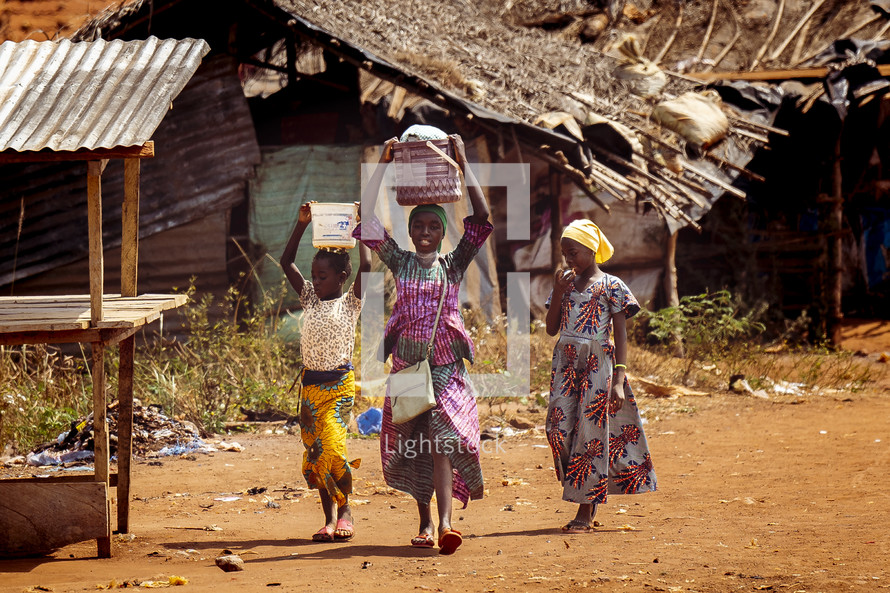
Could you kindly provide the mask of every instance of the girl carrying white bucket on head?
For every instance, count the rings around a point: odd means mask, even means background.
[[[299,295],[303,309],[303,323],[300,345],[304,368],[301,374],[302,391],[300,416],[301,436],[305,448],[302,471],[310,489],[319,489],[326,524],[311,537],[315,542],[349,541],[355,533],[348,497],[352,490],[352,469],[359,466],[360,460],[348,461],[346,450],[347,425],[355,394],[355,385],[352,361],[356,325],[362,305],[362,272],[370,271],[370,253],[364,246],[359,245],[360,267],[351,288],[344,293],[344,284],[351,274],[350,256],[345,249],[320,249],[312,261],[311,282],[307,282],[294,262],[301,237],[312,219],[310,201],[300,207],[298,221],[281,257],[281,264],[286,276]]]

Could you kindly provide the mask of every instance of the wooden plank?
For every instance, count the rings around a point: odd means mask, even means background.
[[[104,359],[105,345],[101,342],[95,342],[90,344],[92,349],[92,366],[91,370],[93,391],[93,417],[95,453],[94,463],[96,480],[106,483],[108,482],[110,462],[109,457],[109,441],[107,423],[107,407],[105,391],[106,382],[105,378]]]
[[[828,68],[807,68],[805,69],[767,70],[747,72],[708,72],[686,73],[687,76],[704,81],[723,80],[747,80],[754,81],[783,80],[807,78],[825,78],[828,74]],[[879,73],[883,76],[890,76],[890,64],[877,65]]]
[[[90,291],[91,320],[94,324],[102,319],[102,298],[104,290],[104,259],[102,237],[102,211],[101,188],[101,175],[104,167],[102,161],[89,161],[88,166],[87,186],[88,192],[88,223],[89,245]]]
[[[8,483],[28,483],[43,484],[95,482],[97,481],[92,473],[84,472],[80,474],[62,475],[57,475],[49,477],[34,477],[12,478],[5,478],[0,481],[0,485]],[[109,476],[109,486],[116,487],[118,482],[118,473],[111,473]]]
[[[124,197],[122,207],[121,279],[121,295],[125,297],[137,297],[137,274],[139,230],[139,198],[140,176],[140,159],[130,158],[124,161]]]
[[[108,515],[107,486],[104,482],[64,483],[27,483],[0,481],[0,557],[6,557],[44,554],[73,543],[94,539],[110,538],[110,523]]]
[[[135,348],[135,340],[132,336],[121,342],[119,350],[118,413],[118,479],[117,496],[117,531],[121,533],[129,533],[129,515],[131,472],[133,421],[133,379]]]
[[[14,322],[0,323],[0,333],[5,334],[13,334],[21,332],[33,332],[38,331],[57,332],[68,332],[89,329],[89,321],[79,322],[74,321],[68,322],[50,322],[22,321],[20,322]]]
[[[35,302],[39,303],[44,302],[48,303],[57,302],[61,303],[80,302],[89,303],[90,295],[79,294],[81,295],[56,295],[18,296],[0,296],[0,305],[11,304],[23,304]],[[107,293],[103,295],[104,302],[112,302],[117,301],[125,303],[140,302],[140,301],[149,302],[161,300],[176,300],[178,306],[186,302],[187,296],[183,294],[170,294],[148,293],[143,294],[136,297],[123,297],[119,294],[113,293]]]
[[[107,345],[113,345],[134,334],[138,331],[140,327],[104,329],[91,328],[51,331],[40,330],[28,331],[20,331],[9,333],[2,333],[3,324],[0,324],[0,345],[44,344],[49,343],[83,343],[100,341]]]
[[[84,149],[73,151],[55,151],[48,149],[37,151],[23,151],[19,152],[11,150],[0,152],[0,163],[14,163],[60,161],[88,161],[108,159],[134,159],[151,158],[155,156],[153,141],[148,141],[141,145],[127,147],[123,146],[110,148]]]
[[[76,300],[72,298],[43,297],[52,302],[41,302],[41,297],[0,297],[0,334],[20,332],[51,331],[60,331],[67,332],[87,329],[91,322],[90,305],[91,297],[84,295],[78,295]],[[143,326],[159,318],[161,312],[181,306],[187,302],[187,295],[148,294],[137,297],[121,297],[117,295],[105,295],[102,302],[103,312],[103,320],[92,325],[101,329],[126,329]]]

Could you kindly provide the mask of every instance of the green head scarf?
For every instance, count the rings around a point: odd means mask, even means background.
[[[440,220],[443,230],[443,240],[447,229],[446,213],[441,206],[434,204],[425,204],[414,207],[409,215],[408,224],[409,235],[413,220],[418,213],[429,212],[435,214]],[[442,242],[441,241],[437,247],[437,251],[441,251]]]

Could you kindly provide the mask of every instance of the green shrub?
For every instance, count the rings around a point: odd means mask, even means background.
[[[640,316],[649,336],[660,344],[677,349],[687,363],[684,374],[685,382],[696,363],[707,362],[713,363],[743,357],[750,353],[750,340],[763,332],[766,326],[757,319],[767,310],[765,305],[758,306],[743,315],[740,305],[726,289],[718,292],[682,297],[678,306],[665,308],[654,312],[642,311]]]
[[[135,363],[137,375],[135,383],[138,397],[147,403],[159,403],[170,413],[190,420],[208,432],[221,432],[226,422],[238,416],[242,407],[262,411],[275,409],[294,414],[299,406],[294,392],[286,394],[299,367],[299,347],[282,339],[277,332],[285,289],[283,284],[274,290],[264,291],[260,302],[253,304],[233,286],[218,303],[209,294],[196,301],[192,299],[178,311],[184,318],[188,339],[171,341],[157,340],[138,354]],[[192,296],[195,290],[192,286],[188,292]]]

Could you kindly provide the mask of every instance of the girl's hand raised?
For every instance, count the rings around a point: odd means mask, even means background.
[[[465,170],[467,161],[465,151],[465,145],[460,135],[452,134],[448,136],[454,147],[456,160],[461,169]]]
[[[570,290],[576,276],[574,272],[571,268],[566,269],[560,268],[556,272],[554,278],[554,292],[561,295]]]
[[[379,163],[388,163],[392,161],[394,157],[393,150],[393,145],[399,140],[394,137],[384,142],[382,150],[381,155],[379,159]]]
[[[315,201],[310,201],[301,205],[299,211],[298,224],[308,225],[311,221],[311,204],[318,203]]]

